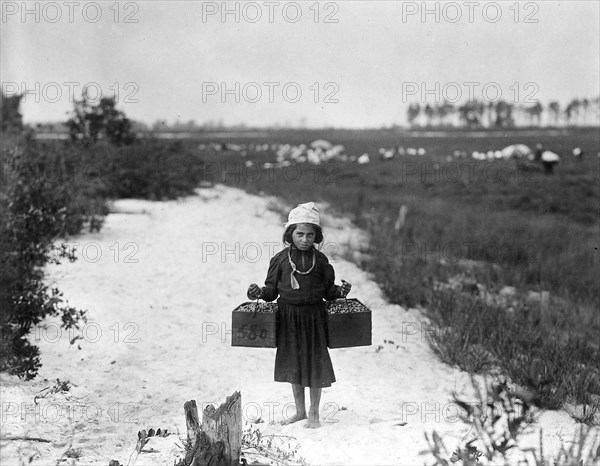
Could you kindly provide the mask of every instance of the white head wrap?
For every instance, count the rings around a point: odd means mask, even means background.
[[[307,203],[299,204],[297,207],[291,210],[288,216],[288,222],[284,224],[284,229],[288,227],[295,224],[306,223],[314,224],[320,227],[320,218],[318,209],[312,201]]]

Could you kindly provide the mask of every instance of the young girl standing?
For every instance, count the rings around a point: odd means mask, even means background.
[[[336,286],[334,270],[325,255],[313,246],[322,242],[323,238],[318,209],[313,202],[300,204],[289,213],[283,237],[284,244],[288,246],[271,259],[264,288],[252,283],[246,292],[249,299],[261,299],[272,302],[279,296],[276,324],[277,340],[277,349],[275,365],[275,381],[291,383],[296,409],[295,416],[281,423],[290,424],[307,418],[305,403],[305,387],[310,387],[310,406],[306,427],[313,428],[319,427],[319,407],[322,388],[331,386],[335,379],[327,343],[327,318],[324,301],[345,297],[351,289],[351,284],[344,281],[341,286]]]

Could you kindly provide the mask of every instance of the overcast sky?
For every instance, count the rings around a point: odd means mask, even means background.
[[[473,98],[493,100],[500,94],[505,100],[526,104],[556,100],[564,104],[574,97],[597,97],[600,93],[600,1],[463,2],[340,1],[334,2],[180,2],[176,1],[100,2],[29,2],[25,13],[21,2],[2,2],[1,79],[5,93],[29,90],[22,108],[26,122],[63,120],[72,106],[72,90],[79,98],[83,85],[91,83],[91,96],[99,89],[108,97],[118,88],[119,107],[130,117],[150,124],[159,119],[203,122],[222,119],[226,125],[244,122],[249,125],[297,124],[304,118],[308,126],[367,127],[404,123],[407,103],[426,100],[432,103],[446,98],[460,102]]]

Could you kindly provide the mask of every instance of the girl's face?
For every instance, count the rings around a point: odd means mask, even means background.
[[[292,234],[293,244],[299,249],[303,251],[309,250],[312,247],[315,240],[315,231],[313,227],[309,224],[298,224]]]

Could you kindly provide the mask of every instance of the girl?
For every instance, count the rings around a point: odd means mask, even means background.
[[[314,247],[315,243],[319,244],[323,239],[318,209],[313,202],[299,205],[289,213],[283,237],[284,245],[290,245],[271,259],[264,288],[252,283],[246,292],[249,299],[261,299],[272,302],[279,296],[276,324],[277,338],[277,349],[275,365],[275,381],[291,383],[296,409],[295,415],[281,424],[288,424],[306,419],[305,396],[305,387],[310,387],[310,406],[306,428],[319,428],[319,406],[322,387],[329,387],[336,380],[327,347],[327,317],[323,299],[331,300],[347,296],[351,288],[351,284],[342,280],[342,286],[336,286],[334,270],[326,256]]]

